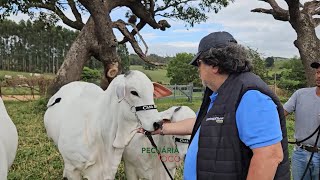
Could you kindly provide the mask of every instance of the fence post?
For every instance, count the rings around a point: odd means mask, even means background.
[[[190,87],[189,91],[190,101],[191,103],[193,99],[193,82],[191,82],[190,84],[189,82],[189,89]]]
[[[175,98],[176,96],[176,92],[177,84],[175,84],[174,87],[174,99],[177,99]]]

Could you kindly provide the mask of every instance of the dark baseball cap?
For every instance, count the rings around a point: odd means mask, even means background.
[[[198,66],[198,64],[196,62],[199,57],[203,52],[207,51],[211,48],[223,48],[231,44],[236,44],[237,42],[231,34],[227,32],[223,31],[221,32],[214,32],[202,38],[199,44],[198,48],[198,52],[196,55],[189,64],[196,66]]]
[[[320,63],[318,62],[313,62],[313,64],[312,62],[310,66],[313,68],[318,69],[320,67]]]

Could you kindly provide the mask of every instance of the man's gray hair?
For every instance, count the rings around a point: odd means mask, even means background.
[[[225,73],[229,74],[234,73],[239,73],[248,72],[252,70],[252,67],[250,62],[248,56],[247,50],[242,46],[237,44],[232,44],[234,45],[230,45],[223,48],[212,48],[205,52],[200,55],[199,59],[205,63],[205,64],[213,66],[218,66],[219,68],[219,73]]]

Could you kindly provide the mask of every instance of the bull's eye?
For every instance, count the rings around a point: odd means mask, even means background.
[[[131,94],[135,96],[139,97],[139,94],[135,91],[131,91]]]

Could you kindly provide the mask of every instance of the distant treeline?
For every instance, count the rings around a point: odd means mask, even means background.
[[[56,73],[63,61],[65,55],[69,49],[72,43],[79,33],[59,26],[55,26],[41,21],[21,21],[18,23],[8,20],[4,20],[0,22],[0,69],[5,70],[22,71],[42,73]]]
[[[6,70],[30,72],[43,73],[56,73],[63,62],[65,56],[79,32],[68,29],[41,21],[20,21],[19,23],[9,20],[2,20],[0,23],[0,70]],[[132,65],[139,65],[144,66],[145,69],[154,69],[154,66],[147,64],[136,55],[128,53],[126,46],[119,46],[118,52],[123,62],[122,65],[125,70],[129,64]],[[146,57],[151,61],[161,63],[168,63],[173,57],[162,57],[155,54],[151,54]],[[102,64],[98,61],[95,61],[94,58],[85,65],[93,69],[98,69],[102,68]]]

